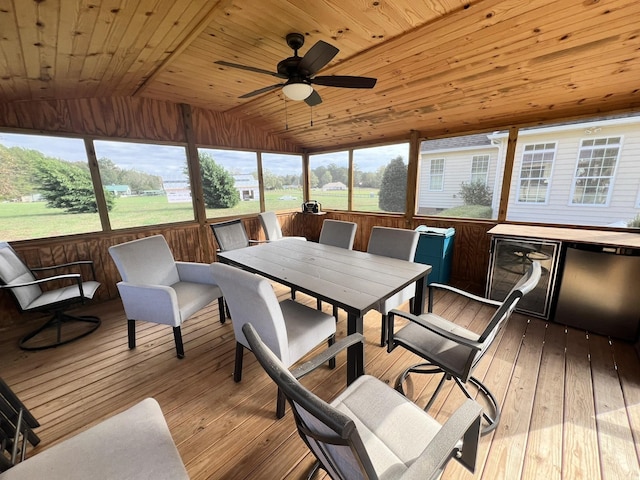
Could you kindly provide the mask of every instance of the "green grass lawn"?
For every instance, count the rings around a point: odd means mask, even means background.
[[[17,203],[0,203],[0,240],[10,241],[41,238],[102,231],[98,214],[69,214],[60,209],[47,208],[45,202]],[[131,196],[116,199],[115,206],[109,214],[112,229],[118,229],[194,220],[194,215],[191,203],[168,203],[166,196]],[[265,193],[266,210],[300,209],[303,201],[302,192],[297,190],[274,190]],[[235,216],[258,213],[261,205],[258,201],[242,201],[236,207],[229,209],[207,209],[207,218],[214,218]],[[324,208],[347,209],[347,191],[324,192],[313,190],[312,199],[319,201]],[[377,191],[361,189],[354,194],[354,206],[361,211],[379,211]]]

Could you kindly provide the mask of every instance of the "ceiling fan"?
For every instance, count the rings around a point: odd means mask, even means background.
[[[303,57],[298,56],[298,51],[303,45],[305,40],[304,35],[297,33],[289,33],[286,37],[286,41],[289,47],[294,50],[294,55],[279,62],[277,66],[277,73],[255,67],[242,65],[221,60],[213,62],[216,64],[268,75],[287,80],[285,82],[264,87],[240,96],[239,98],[248,98],[277,89],[281,87],[285,95],[292,100],[304,100],[310,107],[321,103],[322,99],[312,85],[318,85],[334,87],[370,89],[375,86],[377,79],[368,77],[331,75],[325,76],[313,76],[330,62],[340,50],[321,40],[311,47]]]

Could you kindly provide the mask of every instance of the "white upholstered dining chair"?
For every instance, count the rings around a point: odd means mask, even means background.
[[[210,266],[213,275],[219,283],[230,313],[236,341],[236,349],[234,375],[234,382],[241,382],[244,349],[250,347],[242,331],[242,326],[247,323],[252,323],[264,340],[287,368],[295,363],[324,341],[328,341],[330,347],[334,343],[336,328],[334,317],[291,300],[279,302],[270,282],[262,277],[222,263],[215,263]],[[279,419],[284,415],[284,398],[279,391],[276,412]],[[329,364],[335,366],[335,359]]]
[[[271,211],[268,211],[258,214],[267,241],[276,241],[286,239],[301,240],[306,241],[306,237],[294,236],[284,236],[282,232],[281,227],[275,212]]]
[[[385,227],[374,226],[370,235],[367,252],[378,255],[409,261],[414,261],[415,254],[419,238],[420,233],[413,230]],[[385,346],[387,337],[387,315],[389,311],[400,306],[404,303],[412,300],[415,295],[415,283],[406,287],[401,291],[384,301],[380,308],[380,313],[382,314],[381,327],[381,336],[380,345]]]
[[[210,269],[209,264],[201,263],[175,261],[167,243],[163,235],[155,235],[109,247],[109,252],[119,272],[122,279],[117,285],[128,321],[128,342],[130,350],[136,347],[135,321],[144,321],[173,326],[177,358],[184,358],[184,351],[181,329],[182,323],[217,298],[221,324],[225,322],[224,302],[221,291]]]

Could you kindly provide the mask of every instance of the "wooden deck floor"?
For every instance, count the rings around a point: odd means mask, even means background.
[[[242,383],[233,383],[234,336],[231,323],[220,325],[215,302],[183,326],[186,359],[177,360],[170,328],[139,323],[138,348],[131,351],[126,347],[126,323],[120,301],[85,307],[84,312],[100,315],[104,322],[98,331],[69,345],[48,351],[26,352],[17,349],[17,337],[26,331],[0,332],[0,376],[12,387],[42,425],[37,431],[43,441],[31,455],[151,395],[159,401],[191,479],[295,479],[304,477],[313,460],[297,434],[289,411],[282,420],[275,420],[275,388],[250,353],[246,353]],[[477,471],[474,476],[452,461],[443,478],[449,479],[640,479],[640,362],[632,346],[603,338],[516,314],[476,371],[503,404],[503,418],[495,432],[482,438]],[[391,383],[404,368],[418,359],[400,348],[390,354],[375,344],[379,336],[379,315],[373,311],[365,317],[366,372]],[[321,397],[331,399],[345,386],[344,353],[335,370],[321,369],[303,381]],[[438,299],[436,311],[457,317],[462,324],[481,328],[490,312],[445,296]],[[457,391],[444,391],[431,412],[442,421],[463,398]],[[412,394],[424,404],[437,379],[415,378]],[[338,335],[345,335],[346,321],[341,316]],[[314,306],[315,300],[299,294],[297,298]],[[277,292],[284,298],[289,292],[280,288]]]

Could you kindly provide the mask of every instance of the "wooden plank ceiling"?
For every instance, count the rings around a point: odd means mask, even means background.
[[[142,96],[228,112],[261,127],[268,134],[276,135],[310,150],[406,138],[411,129],[430,136],[480,130],[606,112],[640,109],[640,2],[633,0],[433,0],[417,2],[413,0],[166,0],[0,0],[0,102],[109,96]],[[286,102],[280,89],[244,100],[238,96],[280,81],[271,76],[215,65],[217,59],[274,71],[278,62],[292,54],[284,39],[289,32],[302,32],[307,39],[299,54],[303,55],[319,39],[336,46],[341,51],[319,74],[375,76],[379,81],[373,90],[356,90],[318,86],[323,103],[312,109],[302,102]]]

